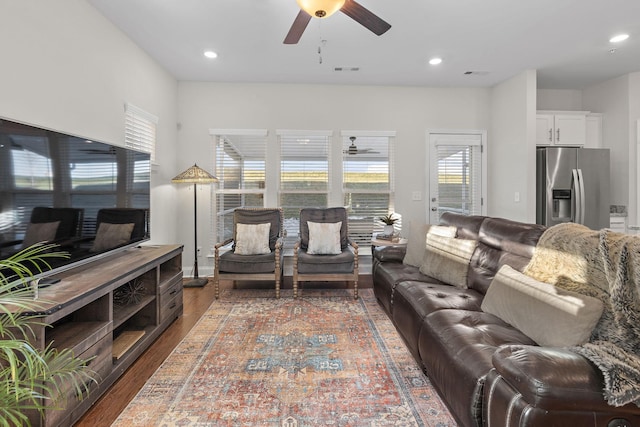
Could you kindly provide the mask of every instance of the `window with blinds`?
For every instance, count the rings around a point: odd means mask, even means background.
[[[264,207],[265,203],[266,179],[266,162],[267,130],[226,130],[223,134],[215,135],[215,174],[218,179],[216,194],[217,238],[213,241],[222,241],[233,236],[233,212],[237,207],[255,208]]]
[[[392,133],[372,132],[353,132],[343,131],[342,136],[342,177],[344,204],[349,210],[349,236],[360,245],[366,246],[370,244],[373,233],[382,232],[384,224],[377,219],[394,211],[392,160],[393,154]],[[399,213],[394,216],[399,218]]]
[[[436,136],[432,141],[431,152],[431,195],[437,200],[437,206],[432,206],[432,221],[438,221],[443,212],[449,211],[473,215],[482,215],[482,141],[480,135],[458,136]]]
[[[302,207],[327,207],[329,198],[331,170],[330,163],[330,142],[331,132],[319,131],[279,131],[280,151],[280,191],[279,195],[280,205],[283,208],[287,235],[286,243],[291,244],[295,241],[299,233],[299,212]]]
[[[159,118],[134,105],[127,103],[125,106],[125,147],[151,154],[151,162],[155,162],[156,130]]]

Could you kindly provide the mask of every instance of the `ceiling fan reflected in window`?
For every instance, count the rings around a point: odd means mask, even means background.
[[[379,36],[383,34],[391,28],[391,25],[377,16],[354,0],[296,0],[301,9],[294,21],[289,31],[284,40],[284,44],[297,44],[312,17],[320,18],[327,18],[339,10],[374,33]]]
[[[355,143],[356,138],[355,136],[351,136],[352,137],[349,137],[351,143],[347,149],[342,151],[345,154],[351,155],[364,154],[379,154],[379,152],[369,148],[358,148]]]

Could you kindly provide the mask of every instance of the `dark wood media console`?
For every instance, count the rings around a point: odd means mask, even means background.
[[[183,311],[181,245],[162,245],[131,248],[102,259],[73,268],[56,275],[60,282],[39,290],[38,300],[45,301],[42,320],[53,327],[34,326],[36,337],[34,342],[40,349],[52,343],[55,348],[71,348],[78,357],[91,360],[89,366],[96,374],[97,383],[90,383],[90,395],[79,401],[71,389],[65,410],[47,410],[42,421],[35,413],[32,418],[33,426],[70,426],[82,416],[86,411]]]

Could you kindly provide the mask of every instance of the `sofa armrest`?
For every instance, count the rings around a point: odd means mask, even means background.
[[[570,410],[609,411],[613,409],[606,401],[603,394],[603,381],[601,372],[587,359],[580,355],[563,348],[557,348],[517,345],[507,345],[499,348],[492,357],[492,363],[497,373],[518,392],[530,405],[549,410]]]
[[[381,262],[402,262],[406,253],[406,246],[378,246],[374,247],[372,253],[374,260]]]

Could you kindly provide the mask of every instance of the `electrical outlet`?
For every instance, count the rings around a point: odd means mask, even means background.
[[[515,192],[514,197],[514,201],[516,202],[520,202],[520,192]]]
[[[203,248],[199,247],[197,249],[197,256],[200,257],[201,257],[201,249]]]

